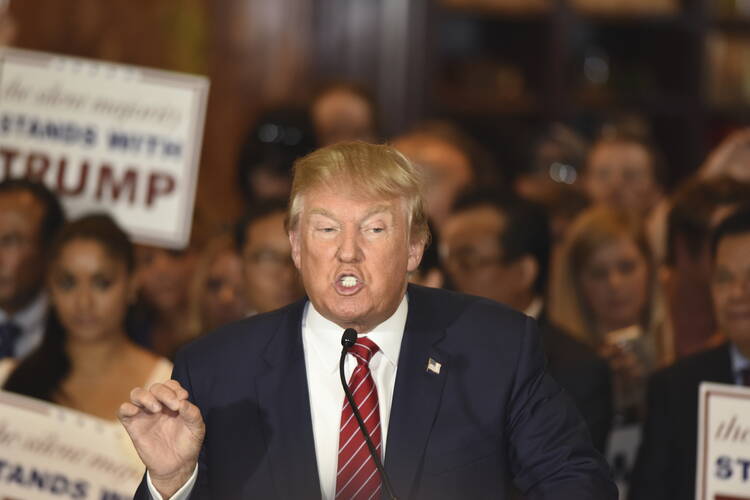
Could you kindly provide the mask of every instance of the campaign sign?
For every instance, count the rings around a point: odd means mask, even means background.
[[[42,401],[0,390],[0,498],[17,500],[76,499],[118,500],[132,497],[145,470],[122,426],[116,422],[104,420]]]
[[[29,177],[41,179],[61,196],[69,218],[93,211],[109,211],[136,241],[181,249],[189,241],[209,81],[203,77],[16,49],[3,49],[0,53],[0,177]]]
[[[696,476],[696,500],[750,500],[750,388],[712,383],[701,383],[700,390],[698,448],[698,456]]]

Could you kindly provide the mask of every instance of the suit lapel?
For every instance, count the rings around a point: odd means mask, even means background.
[[[305,300],[292,304],[280,329],[275,333],[264,354],[269,370],[257,380],[258,399],[263,422],[263,428],[273,480],[280,497],[287,499],[320,499],[320,489],[314,444],[305,362],[301,334],[301,323]]]
[[[408,315],[400,353],[389,422],[385,462],[385,466],[397,495],[405,499],[411,497],[429,438],[438,410],[446,377],[446,371],[450,369],[450,360],[436,348],[436,344],[445,336],[445,330],[430,324],[429,320],[435,313],[423,291],[410,285]],[[430,358],[434,362],[428,367]]]

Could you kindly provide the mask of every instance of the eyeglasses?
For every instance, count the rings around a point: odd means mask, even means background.
[[[465,273],[475,273],[501,263],[503,259],[498,255],[490,256],[480,255],[472,251],[456,251],[458,252],[449,253],[445,258],[446,265]]]
[[[262,249],[245,256],[246,260],[247,260],[262,270],[270,272],[281,271],[289,267],[294,265],[290,253],[283,253],[268,249]]]

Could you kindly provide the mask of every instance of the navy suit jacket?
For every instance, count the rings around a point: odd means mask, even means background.
[[[409,285],[408,292],[409,307],[396,376],[384,465],[399,499],[442,499],[505,498],[512,481],[529,499],[612,500],[618,497],[606,463],[593,447],[584,424],[571,401],[547,374],[534,320],[486,299]],[[200,408],[208,430],[199,458],[199,475],[191,499],[320,499],[320,494],[301,332],[301,322],[305,304],[303,300],[282,309],[228,325],[182,349],[176,357],[173,377],[189,391],[191,401]],[[429,357],[442,364],[439,374],[425,370]],[[135,497],[150,498],[144,481]]]
[[[700,382],[735,383],[732,366],[729,342],[721,346],[694,354],[652,375],[649,382],[648,401],[648,413],[641,444],[631,480],[629,497],[633,500],[691,500],[695,498],[699,396]]]

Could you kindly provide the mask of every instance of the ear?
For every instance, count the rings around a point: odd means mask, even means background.
[[[529,255],[524,255],[515,263],[518,270],[519,278],[519,288],[526,290],[532,290],[539,273],[539,265],[535,258]]]
[[[415,271],[418,267],[421,261],[425,247],[425,243],[424,239],[420,238],[419,239],[413,238],[415,239],[410,239],[408,251],[407,271],[411,272]]]
[[[301,244],[301,239],[298,224],[298,226],[288,231],[288,235],[291,247],[291,251],[292,259],[297,270],[301,270],[301,257],[300,259],[301,252],[300,248]]]

